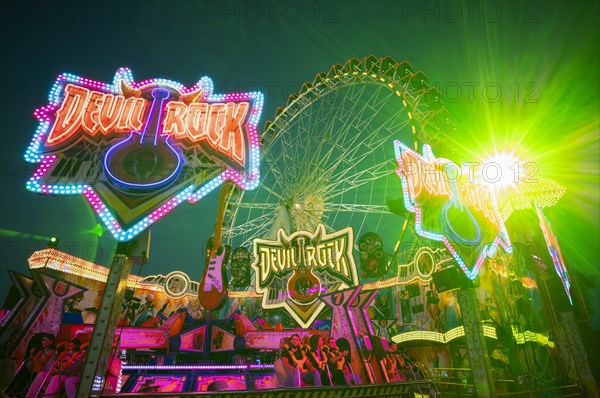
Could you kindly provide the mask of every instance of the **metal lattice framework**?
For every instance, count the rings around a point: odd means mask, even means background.
[[[454,129],[440,100],[441,94],[428,84],[428,78],[420,71],[415,72],[408,62],[399,63],[390,57],[380,58],[370,56],[360,60],[351,58],[344,65],[336,64],[326,73],[318,73],[312,83],[305,83],[298,94],[290,96],[286,106],[277,109],[275,119],[267,123],[262,138],[262,182],[256,190],[245,192],[238,191],[230,197],[223,237],[233,246],[251,246],[255,238],[274,238],[277,230],[282,226],[288,233],[299,230],[313,231],[320,221],[331,231],[351,225],[357,238],[366,231],[388,231],[390,219],[394,226],[393,239],[397,238],[400,227],[397,217],[391,217],[386,200],[400,197],[400,183],[394,172],[396,165],[391,141],[398,138],[411,142],[418,151],[420,143],[434,144]]]

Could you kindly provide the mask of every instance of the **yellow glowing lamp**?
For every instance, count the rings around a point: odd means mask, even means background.
[[[49,241],[46,246],[47,248],[56,249],[58,248],[59,239],[56,237],[51,237]]]

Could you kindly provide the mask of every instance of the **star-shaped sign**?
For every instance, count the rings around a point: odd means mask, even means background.
[[[134,82],[130,69],[120,68],[115,75],[112,84],[98,82],[70,74],[59,75],[49,95],[49,104],[33,112],[39,123],[25,155],[26,161],[40,165],[26,185],[30,191],[45,194],[82,194],[114,237],[120,241],[130,240],[185,201],[195,203],[228,179],[242,189],[253,189],[259,184],[259,139],[257,128],[263,105],[263,96],[260,92],[213,94],[213,80],[204,76],[190,89],[171,80],[157,79]]]
[[[485,259],[493,256],[499,245],[510,254],[512,249],[504,223],[499,213],[496,199],[493,192],[486,187],[461,177],[461,168],[448,160],[435,157],[429,145],[424,145],[422,156],[399,141],[394,141],[395,151],[399,167],[396,174],[401,178],[405,207],[415,215],[416,223],[415,227],[418,234],[426,238],[442,242],[465,273],[471,280],[476,278]]]
[[[284,308],[303,328],[308,328],[326,306],[325,302],[318,300],[322,295],[349,287],[358,285],[358,276],[353,254],[353,228],[349,227],[332,233],[327,233],[323,224],[318,224],[315,231],[297,231],[288,236],[283,229],[278,229],[277,240],[255,239],[253,247],[254,253],[254,261],[251,265],[256,274],[255,285],[256,292],[262,296],[262,307],[266,309]]]

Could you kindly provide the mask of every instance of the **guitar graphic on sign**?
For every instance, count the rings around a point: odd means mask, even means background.
[[[446,172],[448,175],[449,183],[452,191],[452,195],[445,203],[442,208],[441,217],[442,225],[446,233],[461,245],[478,245],[481,241],[481,231],[475,218],[467,206],[461,202],[461,197],[458,182],[459,174],[455,169],[449,168]],[[461,221],[458,225],[460,226],[459,231],[451,224],[451,214],[455,220]],[[458,232],[466,232],[471,234],[467,237],[465,237]]]
[[[165,101],[171,94],[169,90],[161,88],[155,88],[150,92],[153,100],[144,128],[142,132],[132,131],[128,138],[111,147],[106,153],[104,159],[104,168],[109,181],[115,185],[125,190],[142,191],[155,189],[171,182],[179,175],[182,165],[182,158],[169,142],[170,135],[162,134],[162,125],[163,105]]]
[[[298,259],[299,257],[298,267],[294,270],[294,274],[288,281],[287,286],[290,299],[301,305],[308,305],[315,301],[319,296],[321,289],[321,284],[319,279],[313,274],[311,269],[306,267],[305,261],[305,252],[304,247],[305,243],[305,239],[301,237],[297,238],[298,250]]]
[[[227,197],[232,190],[232,183],[228,180],[221,186],[213,243],[207,256],[206,265],[200,283],[198,294],[199,302],[206,310],[213,311],[218,309],[226,302],[228,283],[225,269],[223,263],[226,254],[226,250],[222,244],[221,239],[225,208],[225,202]]]

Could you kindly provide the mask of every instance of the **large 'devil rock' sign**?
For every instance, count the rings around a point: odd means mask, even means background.
[[[278,239],[274,241],[257,239],[253,242],[254,260],[252,267],[256,273],[255,286],[257,293],[262,294],[262,307],[268,309],[283,308],[304,328],[308,328],[326,306],[324,302],[317,300],[321,295],[358,285],[357,271],[353,255],[353,229],[350,227],[328,234],[323,224],[319,224],[314,232],[299,231],[287,236],[283,229],[278,230]]]
[[[34,114],[39,123],[25,156],[26,160],[40,165],[26,185],[29,190],[45,194],[82,194],[118,241],[130,240],[184,201],[195,203],[226,180],[231,180],[241,189],[254,189],[259,183],[259,139],[256,127],[262,110],[264,96],[257,92],[214,95],[212,79],[204,77],[190,89],[170,80],[158,79],[134,82],[130,70],[121,67],[117,72],[111,85],[67,74],[60,74],[50,92],[48,105],[36,110]]]
[[[399,141],[394,141],[395,151],[399,167],[397,173],[401,179],[405,206],[411,212],[415,213],[417,233],[426,238],[438,241],[442,241],[453,257],[470,279],[475,279],[485,259],[493,256],[499,245],[510,253],[512,249],[503,221],[498,211],[497,203],[493,191],[482,185],[475,183],[465,176],[461,176],[459,166],[449,160],[435,157],[429,145],[424,145],[422,156]]]

